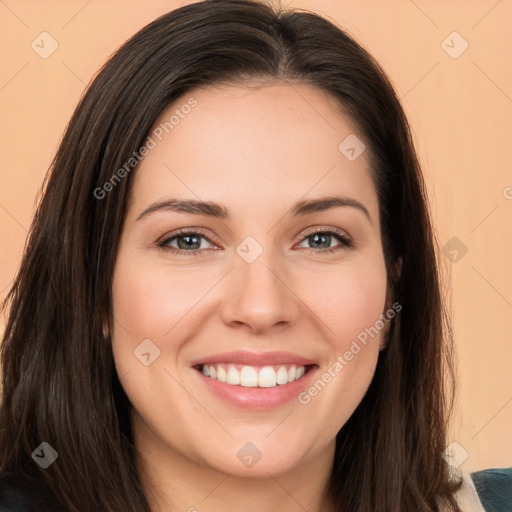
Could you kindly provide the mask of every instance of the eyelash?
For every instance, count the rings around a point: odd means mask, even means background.
[[[320,249],[308,248],[304,248],[308,253],[318,254],[333,253],[343,248],[350,248],[354,246],[354,242],[346,236],[343,231],[333,228],[327,229],[319,229],[305,233],[299,243],[301,243],[307,238],[316,234],[321,234],[334,235],[341,243],[333,248]],[[175,250],[167,245],[169,243],[177,237],[191,235],[200,235],[209,242],[215,245],[206,235],[204,231],[198,228],[194,230],[181,229],[174,233],[172,235],[157,243],[158,247],[172,254],[178,255],[183,254],[194,256],[200,255],[204,251],[208,249],[198,249],[190,251],[186,251],[181,249]]]

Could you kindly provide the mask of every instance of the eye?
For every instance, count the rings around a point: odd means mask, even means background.
[[[316,254],[324,253],[332,253],[344,248],[352,247],[354,245],[351,239],[347,237],[343,231],[333,228],[321,230],[317,229],[306,234],[301,243],[307,242],[317,246],[312,248],[306,247],[305,249],[309,252]],[[340,242],[340,243],[332,248],[331,244],[334,238]],[[319,245],[324,247],[322,248],[318,248]]]
[[[173,254],[201,255],[207,248],[203,242],[215,245],[205,234],[202,230],[195,228],[194,230],[190,229],[181,229],[157,243],[157,246]],[[303,236],[301,244],[305,242],[322,247],[305,248],[306,251],[317,254],[331,253],[344,248],[352,247],[355,243],[342,231],[334,228],[324,229],[317,229],[309,232]],[[330,243],[334,240],[339,240],[339,244],[332,247]]]
[[[212,243],[199,228],[194,230],[179,230],[171,236],[166,238],[157,244],[161,248],[167,250],[172,254],[180,254],[199,255],[202,251],[206,249],[202,243],[205,239],[208,243],[212,244]],[[179,250],[170,250],[174,248]]]

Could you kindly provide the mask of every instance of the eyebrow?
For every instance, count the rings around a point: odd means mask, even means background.
[[[209,201],[201,201],[189,199],[184,200],[171,198],[150,205],[135,219],[138,221],[158,211],[171,211],[183,213],[202,215],[223,219],[230,219],[230,214],[228,209],[224,206],[215,202]],[[294,204],[287,214],[293,217],[297,217],[333,209],[339,207],[351,207],[356,209],[363,213],[368,219],[372,225],[372,221],[370,215],[366,207],[360,202],[352,198],[337,196],[330,196],[298,201]]]

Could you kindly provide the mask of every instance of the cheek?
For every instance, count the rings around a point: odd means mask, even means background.
[[[122,386],[136,412],[157,432],[156,425],[165,418],[171,422],[169,412],[197,408],[197,404],[191,401],[190,396],[174,381],[175,369],[173,362],[182,342],[178,333],[183,325],[179,322],[189,325],[192,307],[204,293],[205,284],[194,275],[162,268],[162,266],[148,264],[127,252],[120,253],[116,265],[112,287],[114,323],[112,339],[112,346],[115,365]],[[145,353],[149,353],[150,364],[146,365],[143,358]]]
[[[202,273],[198,278],[198,272],[184,266],[170,268],[164,265],[149,263],[126,249],[120,252],[115,269],[112,289],[114,322],[112,340],[113,355],[117,372],[127,395],[138,410],[153,414],[151,401],[147,401],[146,396],[160,396],[163,390],[168,389],[173,378],[164,370],[175,368],[177,358],[182,347],[203,325],[199,317],[204,314],[208,301],[202,299],[218,280],[218,276],[209,271]],[[180,389],[177,385],[172,397],[176,404],[187,404],[190,397],[180,395]],[[136,357],[148,352],[152,361],[147,367]]]
[[[364,265],[356,264],[343,266],[337,271],[330,269],[325,275],[319,274],[313,276],[309,275],[301,285],[297,294],[304,299],[307,304],[315,314],[322,329],[330,340],[331,347],[338,352],[345,352],[353,339],[374,325],[384,311],[387,285],[385,267],[383,261],[375,259],[372,264]]]
[[[384,263],[375,258],[372,265],[347,266],[336,273],[330,272],[330,281],[322,280],[320,275],[309,282],[326,283],[321,286],[303,286],[301,293],[318,318],[322,331],[329,343],[323,364],[314,382],[299,398],[299,403],[314,410],[314,414],[325,427],[323,434],[326,440],[334,436],[341,427],[347,421],[363,398],[372,380],[379,355],[379,343],[382,332],[381,315],[384,311],[386,295],[386,273]]]
[[[129,266],[124,261],[119,261],[114,278],[113,285],[114,313],[117,321],[124,325],[133,337],[143,337],[159,339],[164,339],[181,319],[188,318],[194,307],[215,282],[215,275],[211,279],[201,273],[201,277],[185,268],[179,270],[166,268],[160,265],[149,266],[142,264]]]

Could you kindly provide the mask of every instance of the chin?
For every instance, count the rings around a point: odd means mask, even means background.
[[[277,437],[272,441],[268,438],[269,430],[265,428],[265,432],[251,438],[244,435],[242,439],[236,438],[222,444],[212,451],[202,448],[203,460],[209,466],[222,473],[229,474],[234,477],[258,479],[267,479],[271,476],[277,476],[294,470],[300,465],[304,464],[306,453],[303,449],[306,445],[306,440],[302,443],[296,443],[302,446],[300,450],[295,448],[284,439]]]

